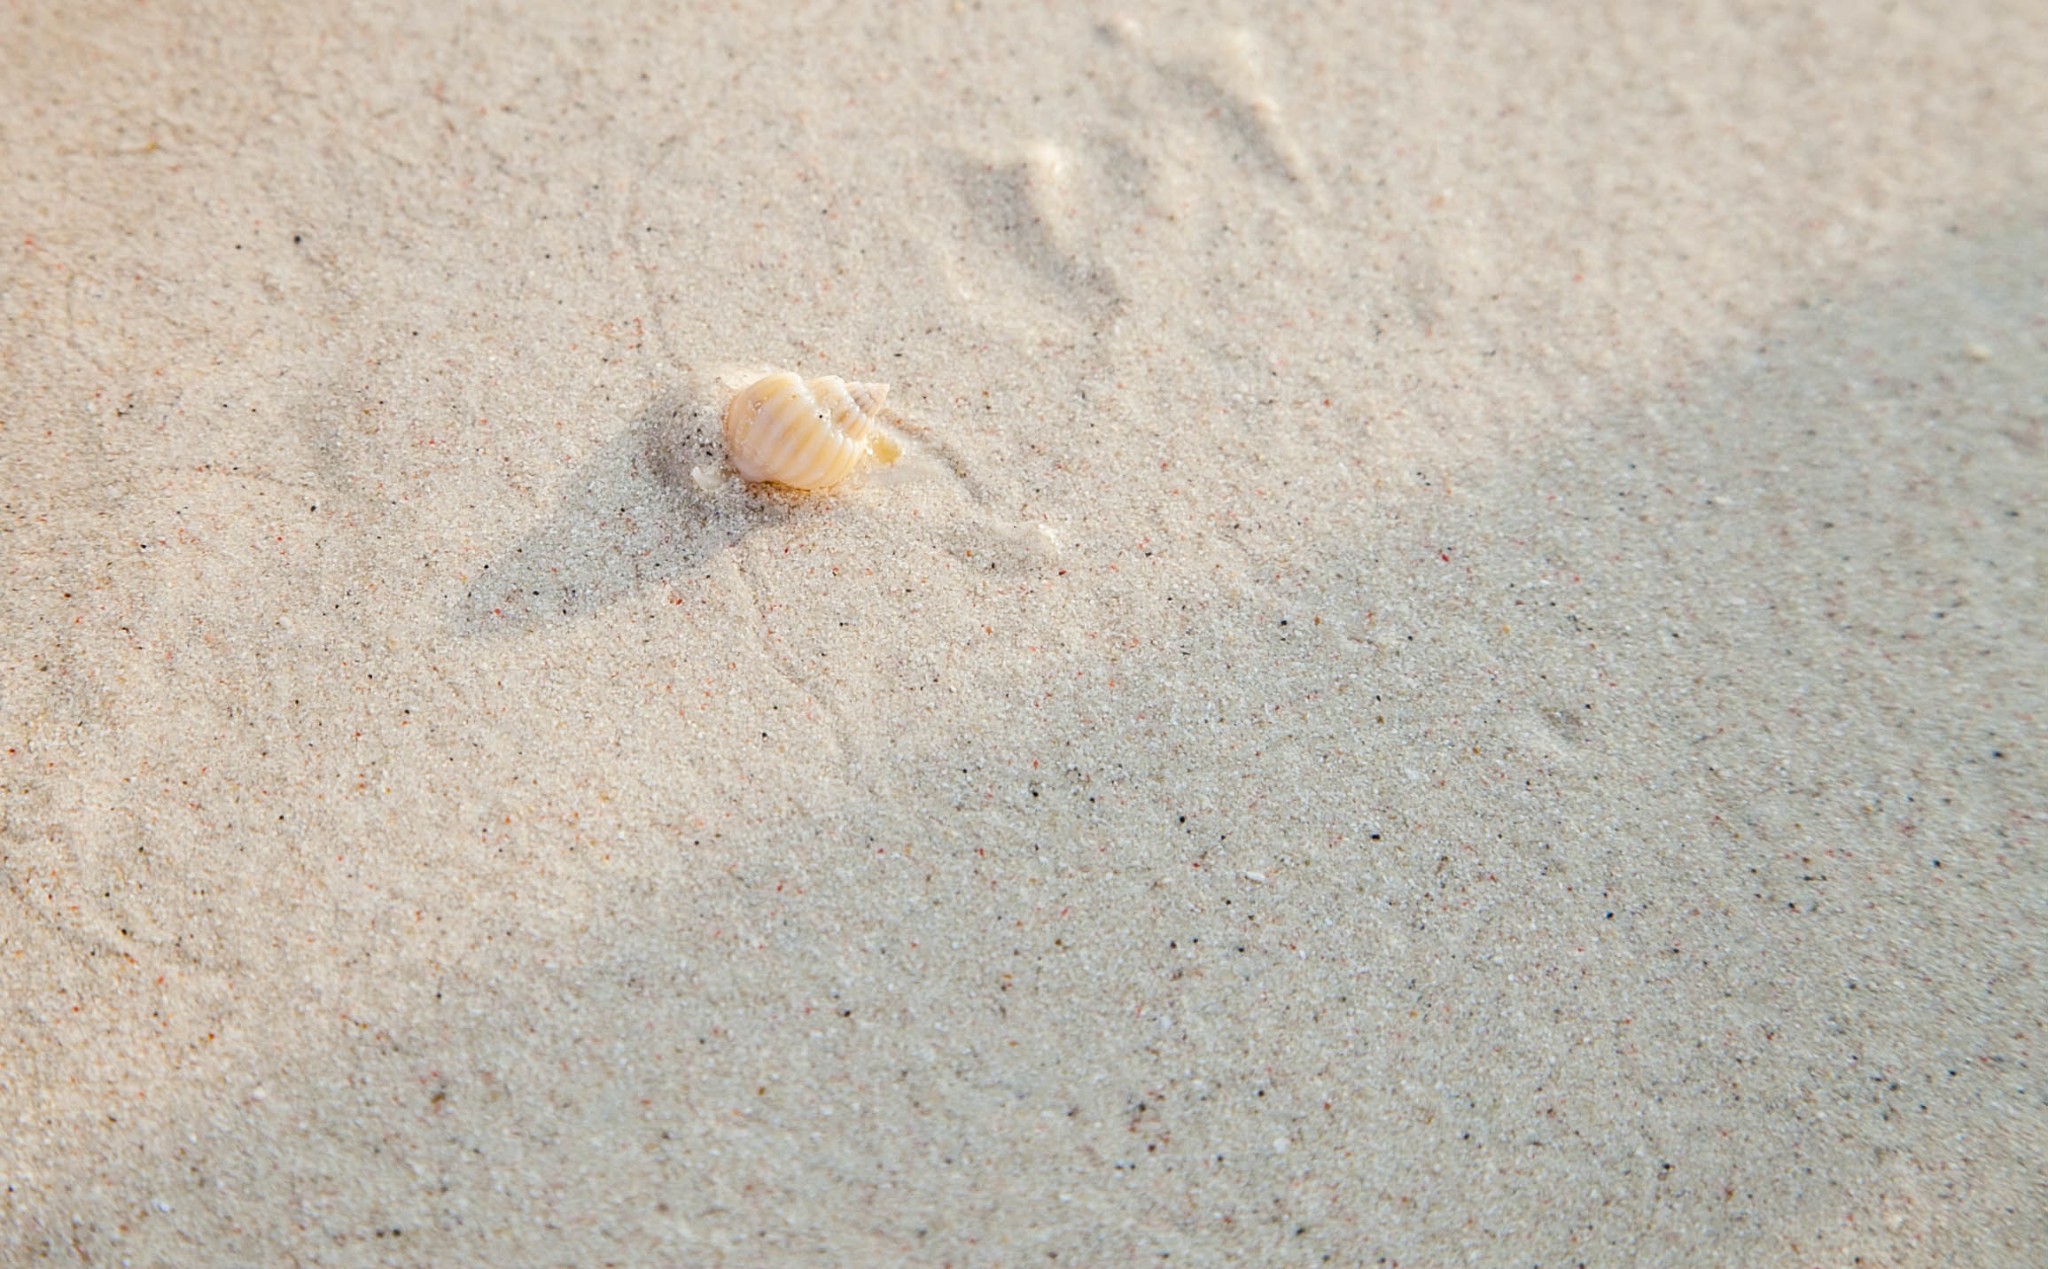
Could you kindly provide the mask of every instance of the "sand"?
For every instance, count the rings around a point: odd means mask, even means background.
[[[2048,857],[2048,454],[2048,13],[2037,4],[1817,5],[703,5],[22,1],[0,12],[0,774],[0,1263],[390,1265],[1042,1264],[2007,1265],[2048,1242]],[[899,466],[822,497],[701,484],[729,387],[765,366],[893,383],[908,453]]]

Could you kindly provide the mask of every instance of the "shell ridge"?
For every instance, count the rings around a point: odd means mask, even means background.
[[[819,474],[819,429],[815,427],[817,404],[809,385],[793,381],[780,399],[775,421],[773,451],[763,455],[767,471],[787,473],[775,478],[800,487],[808,487]]]
[[[809,386],[822,407],[829,412],[831,425],[840,433],[857,442],[865,437],[870,417],[861,402],[851,391],[852,386],[837,377],[828,376],[811,381]]]
[[[786,472],[791,479],[786,483],[795,483],[812,472],[816,464],[811,457],[815,441],[815,429],[806,425],[805,420],[812,415],[814,407],[809,391],[793,385],[777,401],[769,447],[761,456],[762,467],[769,472]]]

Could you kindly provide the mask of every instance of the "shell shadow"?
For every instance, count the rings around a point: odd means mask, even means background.
[[[482,566],[454,605],[449,624],[458,634],[483,638],[517,635],[543,625],[585,617],[641,590],[691,578],[717,552],[738,543],[751,529],[782,514],[774,502],[704,493],[691,478],[693,465],[717,466],[717,404],[686,388],[658,395],[627,428],[571,474],[549,519]]]

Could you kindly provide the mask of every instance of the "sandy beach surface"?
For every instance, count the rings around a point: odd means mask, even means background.
[[[723,4],[10,0],[0,22],[0,1265],[2020,1265],[2048,1241],[2048,8],[2012,3]],[[718,417],[734,387],[769,367],[892,383],[905,459],[822,496],[721,483]]]

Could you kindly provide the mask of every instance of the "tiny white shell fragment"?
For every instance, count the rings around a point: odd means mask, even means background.
[[[847,383],[834,375],[807,380],[785,371],[762,378],[733,396],[724,416],[724,435],[734,466],[748,481],[776,483],[800,489],[821,489],[840,483],[866,463],[892,464],[901,453],[899,444],[880,425],[888,384]]]
[[[1049,559],[1056,561],[1062,557],[1062,550],[1056,533],[1050,525],[1041,523],[1036,526],[1039,548]]]

